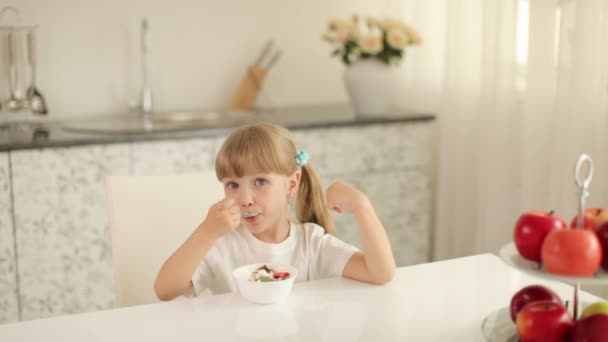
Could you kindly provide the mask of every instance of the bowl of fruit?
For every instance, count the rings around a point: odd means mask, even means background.
[[[237,284],[237,288],[241,296],[250,301],[259,304],[271,304],[284,301],[289,295],[293,286],[294,281],[297,276],[297,269],[289,265],[277,265],[269,263],[257,263],[238,267],[233,271],[233,275]]]
[[[593,342],[608,341],[608,302],[604,301],[591,302],[583,302],[580,308],[584,308],[581,315],[577,317],[574,309],[570,312],[569,303],[562,301],[562,298],[548,287],[541,285],[529,285],[516,292],[512,297],[509,305],[498,310],[486,317],[482,323],[482,332],[487,341],[519,341],[523,342],[532,341],[559,342]]]

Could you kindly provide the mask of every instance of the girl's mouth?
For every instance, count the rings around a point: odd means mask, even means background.
[[[259,213],[253,212],[248,212],[246,211],[242,213],[242,216],[247,219],[247,218],[251,218],[255,217],[260,214]]]
[[[251,224],[255,223],[258,221],[260,213],[258,212],[248,212],[246,211],[242,213],[242,216],[245,221]]]

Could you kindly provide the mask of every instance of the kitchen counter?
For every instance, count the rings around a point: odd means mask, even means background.
[[[252,113],[243,119],[235,121],[218,120],[203,123],[194,121],[187,123],[177,124],[173,127],[166,127],[162,129],[136,132],[127,130],[121,131],[119,126],[137,120],[136,114],[127,114],[119,116],[91,117],[85,119],[61,121],[57,120],[13,124],[0,128],[0,151],[6,151],[60,146],[71,146],[157,140],[180,139],[225,135],[232,128],[242,124],[253,122],[271,122],[283,125],[292,130],[298,130],[328,127],[355,126],[395,122],[424,121],[430,121],[435,119],[435,115],[416,113],[405,110],[397,110],[385,116],[379,117],[356,117],[348,105],[336,104],[332,105],[304,106],[261,111],[257,113]],[[115,131],[108,130],[107,122],[115,122],[117,126]],[[96,130],[94,122],[104,122],[106,126],[100,125]],[[78,129],[79,125],[89,129]]]

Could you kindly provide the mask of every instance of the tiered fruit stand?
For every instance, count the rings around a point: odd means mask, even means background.
[[[600,270],[590,277],[577,277],[550,273],[539,263],[525,259],[520,255],[514,242],[510,242],[502,247],[499,252],[499,257],[508,265],[528,274],[549,280],[562,282],[573,286],[573,297],[570,305],[572,316],[576,321],[580,312],[581,308],[590,303],[579,303],[578,299],[581,286],[608,286],[608,271]],[[506,306],[489,314],[482,322],[482,332],[486,340],[494,342],[514,342],[519,341],[516,326],[511,319],[510,314],[510,308]],[[582,227],[583,214],[585,209],[585,200],[588,195],[588,189],[593,173],[593,168],[591,159],[586,155],[582,155],[577,161],[575,169],[575,179],[579,191],[578,226]],[[588,162],[588,175],[583,180],[581,177],[582,167],[585,162]]]

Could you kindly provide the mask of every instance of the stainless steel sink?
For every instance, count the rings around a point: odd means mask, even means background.
[[[126,134],[132,134],[182,130],[213,128],[226,128],[235,126],[255,120],[255,114],[248,112],[237,112],[197,111],[175,111],[177,112],[154,113],[147,117],[140,114],[130,114],[89,119],[67,122],[63,125],[63,129],[74,132],[85,133]]]
[[[159,114],[153,114],[152,120],[156,122],[169,122],[173,123],[184,122],[196,122],[200,121],[209,122],[216,122],[224,119],[220,113],[215,111],[205,112],[193,112],[186,111],[182,112],[175,112]],[[226,113],[227,117],[231,119],[236,118],[231,114]]]

